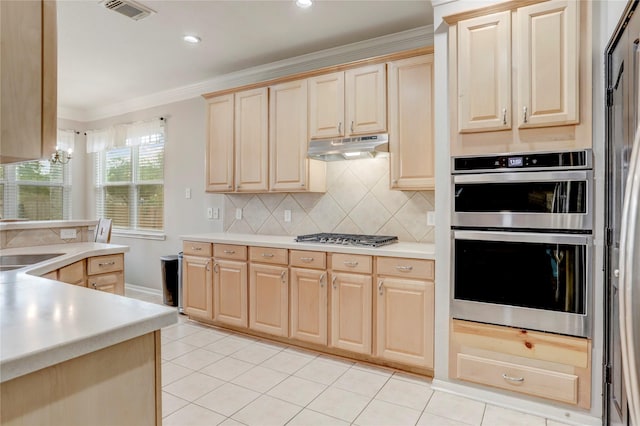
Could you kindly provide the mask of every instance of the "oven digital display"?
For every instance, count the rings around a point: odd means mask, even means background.
[[[521,157],[508,157],[508,167],[523,167],[524,163],[523,161],[523,157],[519,156]]]

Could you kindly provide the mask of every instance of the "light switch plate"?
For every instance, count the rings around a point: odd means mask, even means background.
[[[237,220],[241,220],[242,218],[242,208],[236,208],[235,217]]]
[[[284,210],[284,222],[291,222],[291,210]]]
[[[207,218],[209,219],[213,219],[213,208],[209,207],[207,210]]]
[[[77,235],[76,230],[77,229],[60,229],[60,238],[63,239],[75,239]]]
[[[191,188],[188,188],[188,186],[185,190],[185,197],[186,199],[190,199],[191,197]]]
[[[219,219],[219,208],[215,207],[217,208],[213,208],[213,219]]]
[[[428,211],[427,214],[427,225],[430,226],[435,226],[435,212],[433,211]]]

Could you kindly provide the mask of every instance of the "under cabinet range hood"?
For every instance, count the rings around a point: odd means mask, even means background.
[[[388,153],[388,134],[378,134],[376,135],[361,136],[346,138],[341,138],[317,140],[311,140],[309,143],[308,158],[324,161],[333,161],[357,159],[372,158],[376,157],[379,153]]]

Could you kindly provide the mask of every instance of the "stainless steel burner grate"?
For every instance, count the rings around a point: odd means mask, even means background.
[[[310,234],[297,236],[295,239],[296,242],[303,242],[320,243],[346,245],[373,247],[378,247],[398,242],[397,236],[362,235],[354,234],[326,233],[317,233],[315,234]]]

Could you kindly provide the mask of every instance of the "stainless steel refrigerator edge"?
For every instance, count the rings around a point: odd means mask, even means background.
[[[607,207],[606,211],[607,241],[605,252],[605,286],[606,290],[605,313],[605,362],[603,423],[615,425],[640,425],[640,393],[638,372],[640,368],[640,250],[640,219],[638,208],[640,193],[640,135],[638,130],[640,75],[640,16],[637,12],[638,0],[629,2],[606,51],[606,83],[607,87],[606,146],[606,187]]]

